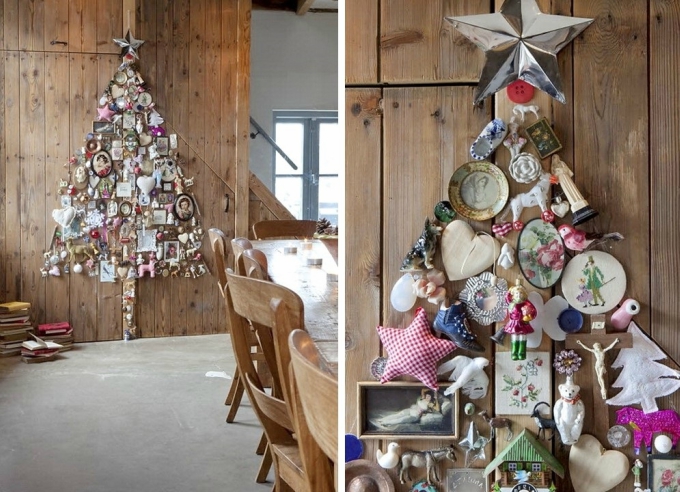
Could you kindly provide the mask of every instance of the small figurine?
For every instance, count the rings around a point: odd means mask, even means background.
[[[542,401],[537,403],[534,408],[531,414],[531,418],[533,418],[538,428],[538,438],[544,440],[545,440],[545,432],[548,428],[553,432],[549,440],[553,439],[556,431],[558,431],[556,422],[553,418],[545,417],[540,413],[539,406],[546,406],[550,409],[550,404],[546,402]]]
[[[558,387],[561,397],[554,405],[553,413],[556,425],[562,441],[566,445],[572,445],[576,443],[580,437],[583,425],[585,413],[585,408],[579,393],[580,387],[573,382],[573,376],[568,374],[566,383],[562,384]]]
[[[426,219],[423,231],[418,239],[403,261],[401,268],[401,272],[417,270],[422,270],[424,265],[425,269],[430,269],[434,268],[432,261],[436,248],[437,241],[437,237],[443,229],[431,223],[429,217]]]
[[[558,232],[563,239],[566,247],[571,250],[581,252],[586,251],[609,241],[619,241],[625,238],[618,232],[604,234],[600,233],[589,233],[579,230],[568,224],[563,224],[558,227]]]
[[[511,287],[506,295],[506,299],[509,304],[508,309],[508,315],[510,319],[504,328],[504,332],[511,335],[511,356],[512,360],[525,360],[526,356],[526,336],[534,331],[529,322],[536,318],[537,312],[535,307],[528,299],[528,294],[525,288],[521,284],[517,278],[515,286]]]
[[[620,341],[618,337],[608,347],[603,349],[601,343],[594,343],[593,347],[589,348],[579,340],[575,342],[586,350],[594,354],[596,359],[595,368],[601,391],[601,395],[603,399],[607,400],[607,386],[603,376],[606,374],[605,359],[604,354],[615,346]]]
[[[527,192],[518,194],[510,201],[510,205],[508,209],[501,217],[501,222],[507,216],[508,212],[512,211],[513,218],[512,225],[514,230],[519,231],[523,229],[524,225],[519,219],[524,208],[529,207],[539,206],[541,210],[541,218],[546,222],[552,222],[554,219],[554,214],[547,206],[547,197],[553,178],[551,174],[543,172],[537,184]]]
[[[376,449],[376,455],[377,461],[380,466],[385,469],[389,469],[393,468],[399,464],[400,457],[397,451],[399,448],[399,444],[395,442],[390,442],[388,445],[388,450],[384,455],[380,449]]]
[[[489,364],[489,360],[483,357],[470,358],[462,355],[459,355],[439,366],[437,373],[441,375],[451,371],[451,373],[448,379],[455,382],[446,389],[444,394],[449,395],[460,389],[471,399],[477,399],[484,398],[487,393],[489,383],[489,379],[483,369]]]
[[[491,427],[490,440],[492,440],[495,436],[495,430],[498,429],[503,428],[507,429],[506,436],[506,441],[510,441],[513,437],[512,426],[512,422],[510,419],[501,417],[489,417],[486,410],[482,410],[482,411],[478,413],[483,419]]]
[[[538,113],[540,108],[536,105],[528,105],[518,104],[513,107],[513,114],[518,117],[521,117],[521,122],[525,122],[524,121],[526,114],[530,112],[533,113],[537,120],[539,117]]]
[[[175,221],[174,216],[172,212],[168,212],[167,215],[166,221],[166,225],[173,225]]]
[[[628,328],[633,316],[639,313],[641,308],[639,303],[637,300],[629,298],[622,303],[620,308],[613,313],[610,321],[613,328],[617,331],[624,331]]]
[[[633,466],[632,470],[631,470],[634,476],[634,487],[641,487],[640,477],[642,468],[643,468],[643,465],[640,459],[636,459]]]
[[[592,209],[576,187],[572,179],[573,173],[561,159],[557,155],[553,155],[552,160],[551,171],[556,177],[570,204],[573,217],[572,223],[575,226],[585,222],[597,216],[598,212]]]
[[[431,303],[438,305],[446,299],[446,290],[443,286],[446,280],[446,277],[444,273],[436,269],[433,269],[427,272],[426,278],[419,278],[413,285],[413,289],[418,298],[426,298]]]
[[[498,259],[497,264],[505,269],[510,269],[515,261],[515,251],[509,243],[504,243],[501,249],[501,252]]]
[[[411,481],[409,469],[411,466],[416,467],[425,467],[427,471],[427,481],[433,484],[433,479],[438,482],[439,478],[437,470],[437,463],[445,459],[456,462],[453,444],[439,449],[423,451],[405,451],[402,455],[400,460],[399,475],[400,483],[405,484],[404,476],[406,475],[406,480]]]
[[[457,346],[469,351],[483,352],[484,348],[479,343],[476,336],[471,330],[466,315],[466,310],[467,306],[463,301],[456,300],[451,306],[447,307],[443,301],[433,323],[433,329],[436,334],[444,336],[454,342]]]

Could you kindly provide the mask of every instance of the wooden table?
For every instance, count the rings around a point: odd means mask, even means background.
[[[309,249],[305,249],[305,242],[297,240],[253,240],[253,247],[264,252],[268,260],[268,273],[273,281],[296,292],[304,302],[305,320],[305,328],[314,340],[329,366],[337,372],[338,354],[338,269],[335,261],[322,242],[318,240],[306,240]],[[320,258],[322,262],[321,266],[312,266],[307,263],[308,258]],[[297,252],[293,254],[283,251],[289,247],[297,247]]]

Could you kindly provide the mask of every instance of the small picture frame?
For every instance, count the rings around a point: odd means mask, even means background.
[[[69,207],[72,205],[72,201],[71,196],[67,195],[61,195],[60,198],[60,205],[62,208]]]
[[[163,191],[167,192],[171,192],[173,189],[173,183],[171,182],[164,182],[163,181],[162,186]]]
[[[195,205],[193,199],[190,195],[184,194],[179,194],[174,204],[174,214],[177,219],[183,221],[187,221],[191,219],[194,215]]]
[[[163,247],[163,258],[166,262],[170,262],[174,263],[179,262],[179,258],[180,244],[178,240],[174,240],[172,241],[165,241]]]
[[[97,176],[101,177],[105,177],[109,175],[113,169],[111,157],[108,152],[103,150],[94,154],[91,159],[91,167]]]
[[[447,468],[446,491],[467,492],[485,492],[489,490],[488,481],[488,477],[484,477],[484,469],[464,468]]]
[[[528,138],[536,148],[541,159],[543,159],[557,152],[562,149],[562,145],[553,130],[547,118],[543,116],[543,118],[534,123],[526,128],[526,133]]]
[[[93,133],[108,134],[114,134],[116,131],[115,124],[110,121],[93,121]]]
[[[403,382],[391,382],[382,384],[377,382],[358,382],[358,409],[359,439],[432,439],[453,440],[458,438],[458,392],[448,395],[443,394],[451,383],[440,383],[438,391],[433,390],[419,383]]]
[[[162,205],[167,204],[168,202],[166,193],[159,193],[158,196],[158,203]]]
[[[103,260],[99,262],[100,283],[101,282],[111,283],[115,282],[116,278],[115,272],[115,268],[112,262],[108,260]]]
[[[167,136],[160,136],[155,138],[156,147],[157,153],[161,156],[167,156],[169,152],[169,140]]]
[[[132,182],[125,182],[119,181],[116,185],[116,191],[117,197],[124,198],[130,198],[132,195]]]
[[[132,204],[128,201],[122,201],[119,206],[119,212],[121,216],[125,217],[129,216],[132,212]]]
[[[112,147],[111,150],[111,158],[115,161],[119,161],[123,159],[123,148],[121,147]]]
[[[123,119],[122,117],[123,125],[123,129],[134,129],[136,121],[135,114],[133,111],[127,111],[123,113]]]
[[[137,232],[137,252],[145,252],[156,251],[157,247],[156,243],[157,241],[157,229],[144,229]]]
[[[677,485],[680,480],[680,456],[674,455],[660,455],[648,455],[647,459],[648,471],[648,488],[653,492],[663,492],[675,490],[672,485]]]
[[[167,217],[167,211],[164,209],[155,209],[154,208],[153,213],[152,221],[154,225],[164,225],[166,221]]]
[[[170,147],[172,149],[177,149],[178,145],[177,135],[175,134],[171,134],[169,135]]]

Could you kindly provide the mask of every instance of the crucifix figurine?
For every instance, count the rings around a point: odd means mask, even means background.
[[[570,204],[573,217],[573,225],[575,226],[585,222],[597,216],[598,212],[591,208],[580,192],[576,187],[572,179],[573,173],[565,163],[556,154],[552,156],[551,173],[556,176]]]
[[[605,359],[605,353],[613,348],[620,341],[617,337],[610,345],[603,349],[601,343],[597,342],[594,343],[592,348],[588,347],[580,340],[576,340],[576,343],[586,350],[590,352],[594,355],[596,360],[595,367],[597,378],[600,386],[602,399],[607,400],[607,386],[604,380],[604,375],[606,374]]]

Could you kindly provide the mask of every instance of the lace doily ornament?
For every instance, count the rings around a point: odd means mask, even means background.
[[[513,179],[520,183],[529,183],[534,181],[539,178],[542,170],[540,161],[533,155],[529,153],[521,153],[512,158],[509,167],[509,171]]]

